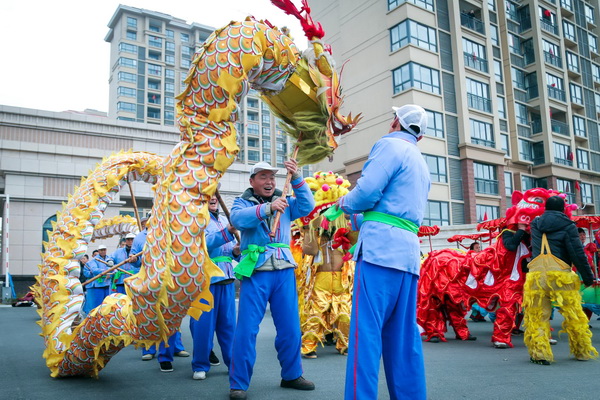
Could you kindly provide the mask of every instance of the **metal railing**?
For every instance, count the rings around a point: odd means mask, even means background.
[[[570,126],[566,123],[561,121],[551,119],[551,128],[552,132],[567,136],[570,136],[569,127]]]
[[[475,178],[475,189],[476,193],[498,195],[498,181],[496,180],[487,179],[479,178]]]
[[[540,19],[541,28],[545,30],[556,35],[558,35],[558,26],[556,25],[544,18]]]
[[[469,93],[467,94],[468,100],[468,107],[471,108],[486,112],[491,112],[491,102],[489,99]]]
[[[491,140],[484,139],[475,137],[471,137],[471,142],[474,144],[481,145],[492,148],[495,148],[495,141]]]
[[[570,160],[557,157],[554,157],[554,162],[557,164],[569,166],[573,166],[573,162]]]
[[[555,66],[559,68],[562,68],[562,61],[561,57],[547,51],[544,51],[544,56],[545,62],[546,62]]]
[[[483,72],[488,72],[488,61],[484,59],[477,56],[478,55],[467,53],[469,52],[464,52],[464,57],[465,65],[468,67],[476,69]]]
[[[484,25],[482,21],[466,13],[461,12],[461,25],[473,30],[482,34],[485,34],[485,30]]]
[[[553,98],[564,102],[566,99],[566,95],[565,91],[557,88],[551,85],[547,85],[548,91],[548,95]]]

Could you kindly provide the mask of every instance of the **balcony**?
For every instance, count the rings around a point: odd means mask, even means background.
[[[525,62],[525,58],[523,56],[513,53],[510,54],[511,63],[516,66],[521,68],[525,68],[526,64]]]
[[[481,194],[498,195],[498,181],[496,180],[487,179],[479,178],[475,178],[475,192]]]
[[[566,136],[570,136],[569,127],[570,126],[566,123],[561,121],[551,119],[551,128],[552,132]]]
[[[558,35],[558,26],[547,19],[543,18],[540,19],[540,24],[541,28],[555,35]]]
[[[573,165],[573,161],[570,160],[557,157],[554,157],[554,163],[558,164],[572,167]]]
[[[519,137],[521,137],[530,138],[532,135],[532,128],[528,127],[530,126],[517,125],[517,133]]]
[[[564,42],[566,47],[571,48],[576,48],[578,44],[577,43],[576,35],[574,34],[565,33],[564,38]]]
[[[542,125],[542,121],[540,120],[535,120],[531,122],[531,128],[532,134],[536,134],[542,132],[543,130]]]
[[[550,52],[546,51],[544,51],[544,56],[545,62],[550,64],[553,65],[558,68],[562,68],[562,61],[561,57],[557,56],[554,54]]]
[[[469,93],[467,93],[468,105],[469,108],[471,108],[482,111],[486,112],[491,113],[491,102],[489,99]]]
[[[530,100],[539,97],[538,85],[534,85],[527,88],[528,99]]]
[[[573,7],[572,0],[562,0],[560,1],[561,11],[564,16],[572,16],[574,13]]]
[[[486,73],[488,72],[488,64],[487,60],[484,59],[477,56],[478,55],[467,53],[469,52],[464,52],[464,61],[466,66]]]
[[[547,85],[548,93],[549,97],[564,102],[566,101],[566,94],[564,90],[559,89],[554,86],[550,85]]]
[[[461,12],[461,25],[484,35],[485,35],[485,32],[484,25],[482,21],[467,13]]]
[[[475,137],[471,137],[471,143],[484,146],[486,147],[495,148],[495,142],[491,140],[488,140]]]

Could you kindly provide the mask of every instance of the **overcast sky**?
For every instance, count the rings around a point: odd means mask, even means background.
[[[24,1],[2,0],[0,4],[0,104],[5,105],[55,111],[94,109],[108,112],[108,89],[110,44],[103,40],[108,31],[107,25],[119,4],[161,12],[185,20],[188,24],[195,22],[217,28],[225,25],[232,20],[243,20],[248,14],[260,19],[266,19],[278,27],[289,26],[300,50],[306,48],[306,42],[296,19],[285,14],[266,0],[189,0],[185,1],[143,0],[28,0]],[[294,3],[299,7],[300,1]]]

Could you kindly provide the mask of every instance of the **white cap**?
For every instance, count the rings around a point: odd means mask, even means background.
[[[251,177],[257,173],[261,171],[266,170],[276,173],[279,169],[272,167],[269,163],[262,161],[253,165],[250,171],[250,175]]]
[[[392,107],[403,129],[410,133],[419,139],[425,134],[427,127],[427,121],[428,119],[427,114],[423,108],[417,105],[410,104],[400,107]]]
[[[133,233],[128,233],[125,237],[125,239],[135,239],[136,235]]]
[[[104,250],[108,248],[104,245],[99,245],[98,248],[98,250]]]

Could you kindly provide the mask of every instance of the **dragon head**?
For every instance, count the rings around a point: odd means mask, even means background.
[[[316,205],[312,212],[307,216],[299,219],[300,225],[307,225],[321,216],[321,214],[334,205],[339,198],[345,195],[349,192],[350,182],[338,174],[331,172],[326,172],[320,171],[313,174],[313,177],[306,178],[306,182],[313,193]],[[341,225],[347,225],[345,219]]]
[[[519,223],[529,225],[534,218],[543,214],[545,210],[545,204],[547,199],[552,196],[560,196],[566,199],[566,194],[551,189],[537,188],[527,190],[523,193],[519,191],[514,191],[512,195],[512,202],[513,206],[508,209],[506,213],[506,226],[511,226]],[[574,210],[578,207],[574,204],[565,204],[565,213],[571,218],[573,209]]]

